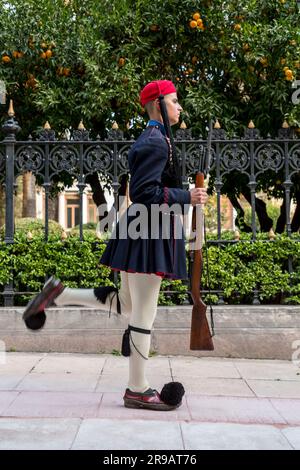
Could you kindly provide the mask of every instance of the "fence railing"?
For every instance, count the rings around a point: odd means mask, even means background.
[[[75,180],[78,188],[80,213],[79,228],[80,240],[84,239],[82,211],[83,205],[83,194],[87,184],[87,178],[91,175],[99,174],[110,182],[116,202],[120,185],[120,178],[128,173],[127,154],[134,140],[125,138],[123,132],[116,128],[110,130],[105,139],[91,139],[88,131],[83,128],[73,131],[70,140],[57,140],[54,131],[48,127],[39,134],[36,140],[19,141],[15,138],[19,128],[12,112],[2,128],[6,136],[0,143],[0,184],[5,187],[5,244],[14,244],[14,197],[16,178],[26,172],[30,172],[37,177],[45,192],[45,241],[49,235],[49,202],[51,187],[54,181],[66,173]],[[261,138],[257,129],[251,124],[246,129],[243,137],[227,138],[224,130],[216,122],[212,135],[211,187],[216,196],[217,206],[217,236],[206,242],[220,244],[231,242],[222,238],[221,196],[224,185],[230,186],[230,181],[243,181],[246,198],[251,206],[251,224],[252,240],[256,239],[258,230],[256,215],[263,226],[263,211],[256,193],[261,189],[261,179],[281,175],[281,187],[283,198],[281,216],[287,235],[291,236],[292,230],[299,230],[300,220],[291,220],[291,202],[292,198],[300,202],[300,139],[296,138],[291,129],[286,126],[280,129],[276,138]],[[177,131],[175,141],[182,170],[184,188],[188,188],[190,182],[198,171],[200,159],[208,140],[200,138],[193,138],[190,129],[181,128]],[[14,297],[18,292],[14,292],[13,279],[2,292],[7,306],[12,305]],[[238,212],[240,207],[236,196],[233,194],[231,200]],[[222,291],[215,291],[219,296],[222,301]],[[289,262],[289,272],[293,270],[292,262]],[[257,291],[253,300],[257,303]]]

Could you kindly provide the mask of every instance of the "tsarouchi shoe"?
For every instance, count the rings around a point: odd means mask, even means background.
[[[55,278],[52,276],[45,284],[41,292],[34,297],[27,305],[25,309],[22,317],[27,327],[28,328],[34,330],[39,329],[43,327],[46,320],[46,315],[44,310],[52,304],[56,297],[58,297],[64,289],[64,287],[60,280]]]
[[[169,404],[163,401],[160,395],[157,391],[150,388],[144,393],[132,392],[127,387],[124,397],[123,396],[124,402],[124,406],[128,408],[147,409],[161,411],[169,411],[177,408],[182,404],[181,400],[176,404]]]

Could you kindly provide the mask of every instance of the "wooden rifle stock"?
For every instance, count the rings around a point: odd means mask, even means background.
[[[191,287],[191,293],[194,305],[193,306],[191,323],[190,346],[190,350],[214,350],[214,347],[211,334],[206,315],[207,305],[201,300],[200,289],[203,260],[202,249],[197,247],[193,252],[192,278]],[[196,188],[204,188],[204,175],[199,172],[196,176]],[[192,230],[194,234],[200,229],[196,227],[196,207],[193,208],[192,226]]]

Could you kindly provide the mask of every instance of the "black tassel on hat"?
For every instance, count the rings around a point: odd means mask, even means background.
[[[160,394],[161,400],[167,404],[170,405],[179,405],[185,392],[185,390],[183,386],[180,382],[171,382],[164,385]]]
[[[121,352],[123,356],[128,357],[130,356],[130,332],[129,328],[127,329],[126,329],[123,335],[122,343]]]

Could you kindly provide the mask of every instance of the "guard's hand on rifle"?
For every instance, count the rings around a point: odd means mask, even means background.
[[[206,188],[195,188],[190,190],[191,199],[190,202],[191,205],[194,206],[198,204],[204,204],[206,203],[208,199],[207,190]]]

